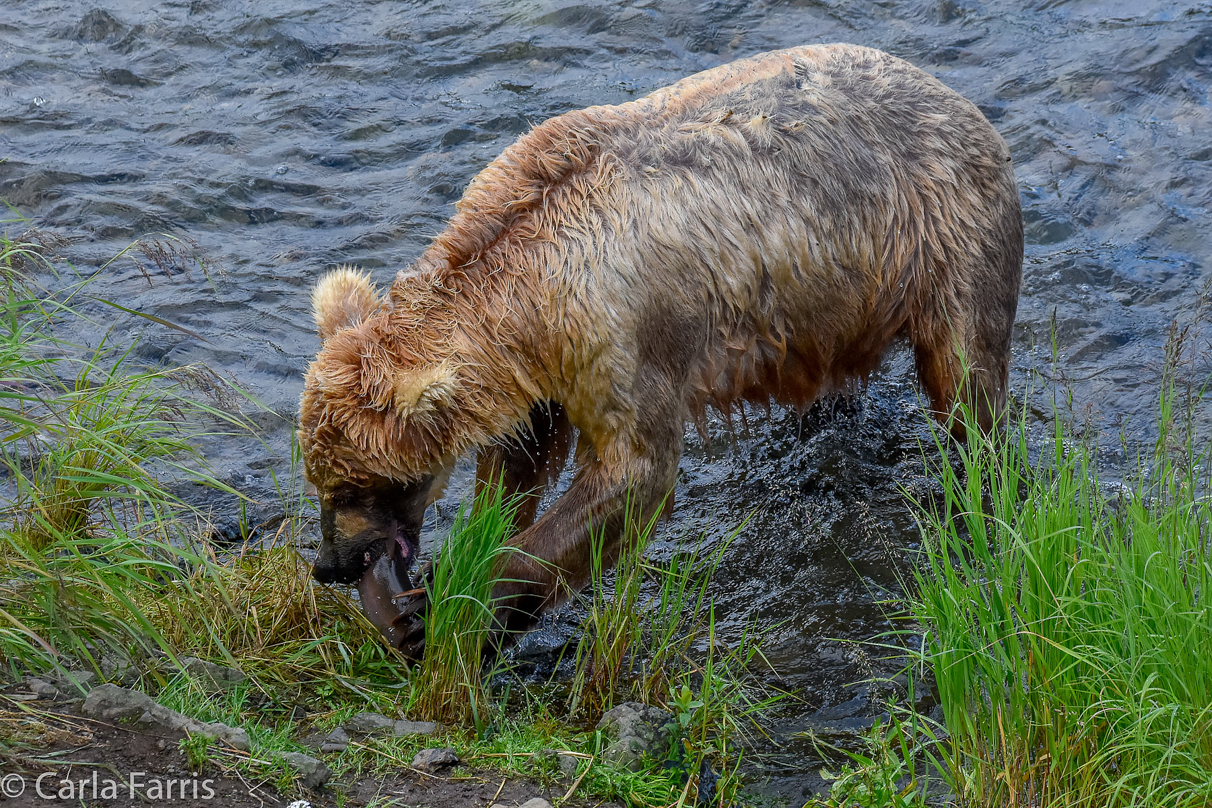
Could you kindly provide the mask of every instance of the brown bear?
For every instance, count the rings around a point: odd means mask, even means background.
[[[974,105],[911,64],[870,48],[827,44],[766,53],[697,74],[633,102],[569,112],[533,128],[474,178],[446,229],[382,298],[354,270],[339,270],[322,281],[313,298],[322,347],[306,376],[299,430],[307,477],[318,491],[323,536],[313,574],[321,582],[362,582],[367,612],[406,653],[421,653],[423,594],[392,603],[393,590],[408,588],[423,514],[456,457],[477,449],[479,481],[503,477],[508,491],[523,496],[512,555],[499,588],[508,629],[525,629],[543,609],[587,582],[591,531],[601,531],[610,555],[616,553],[628,519],[647,520],[665,501],[675,481],[687,420],[701,421],[707,405],[726,411],[743,401],[801,406],[872,371],[894,338],[907,337],[930,405],[944,419],[958,403],[972,408],[982,429],[993,427],[1003,406],[1023,256],[1022,215],[1008,148]],[[536,520],[538,498],[566,461],[575,432],[577,470],[569,489]]]

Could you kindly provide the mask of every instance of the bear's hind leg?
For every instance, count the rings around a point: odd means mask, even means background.
[[[926,334],[915,334],[912,339],[919,379],[928,397],[934,416],[949,427],[951,434],[958,440],[964,440],[966,433],[965,422],[974,422],[982,434],[989,434],[999,419],[1005,403],[1008,362],[1008,349],[1000,346],[994,351],[977,338],[964,339],[961,333],[945,327]],[[957,404],[967,410],[966,415]]]
[[[963,427],[961,422],[948,420],[954,415],[962,383],[962,367],[955,345],[955,340],[948,329],[942,329],[947,332],[945,339],[931,339],[923,335],[914,334],[913,344],[919,381],[925,391],[934,417],[950,427],[953,435],[963,438]]]

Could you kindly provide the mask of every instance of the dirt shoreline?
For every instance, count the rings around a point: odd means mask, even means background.
[[[179,743],[184,734],[91,719],[80,714],[75,703],[38,704],[36,709],[22,709],[22,702],[0,703],[0,804],[8,808],[42,808],[57,804],[87,805],[91,808],[159,804],[196,807],[220,805],[233,808],[266,808],[296,804],[302,799],[313,808],[393,805],[399,808],[463,808],[494,805],[517,806],[537,797],[572,808],[595,808],[613,804],[573,798],[560,802],[573,782],[544,783],[508,776],[475,765],[475,760],[442,773],[428,774],[403,766],[383,774],[337,775],[317,792],[304,791],[268,777],[251,777],[237,768],[238,758],[248,756],[231,750],[212,750],[212,759],[202,771],[192,771]]]

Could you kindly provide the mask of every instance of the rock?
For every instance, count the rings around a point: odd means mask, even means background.
[[[124,654],[113,652],[98,654],[96,658],[98,667],[104,680],[126,687],[136,684],[140,677],[140,671],[131,659]]]
[[[121,33],[126,28],[123,24],[109,13],[101,9],[94,9],[85,14],[72,31],[74,38],[85,41],[100,42],[111,36]]]
[[[832,708],[825,708],[803,719],[802,731],[809,735],[813,740],[847,752],[861,752],[867,746],[867,738],[878,717],[867,715],[853,715],[837,718],[832,717],[841,712],[847,712],[856,708],[839,705]]]
[[[97,675],[95,671],[61,671],[52,678],[56,687],[73,697],[81,697],[97,686]]]
[[[558,755],[558,764],[561,771],[566,778],[573,778],[577,775],[579,767],[579,759],[574,755],[562,753]]]
[[[392,733],[395,737],[401,737],[411,735],[432,735],[438,733],[442,726],[434,722],[401,720],[394,721]]]
[[[657,708],[634,702],[627,702],[616,707],[606,713],[596,726],[610,743],[602,753],[603,760],[634,770],[639,770],[642,756],[663,757],[670,743],[670,729],[673,718],[671,714]]]
[[[193,657],[182,657],[180,660],[182,669],[193,678],[204,684],[217,689],[231,689],[247,681],[247,677],[244,673],[237,669],[213,663]]]
[[[322,761],[304,754],[296,752],[289,752],[280,755],[280,759],[288,766],[299,774],[299,781],[306,788],[313,790],[318,788],[330,779],[332,772]]]
[[[553,749],[542,749],[534,755],[533,761],[545,767],[558,768],[564,777],[571,778],[576,776],[579,765],[578,758],[574,755],[560,752]]]
[[[544,799],[543,798],[535,797],[522,804],[519,808],[552,808],[551,803]],[[511,806],[506,806],[505,804],[498,803],[489,807],[492,808],[511,808]]]
[[[250,741],[247,731],[220,723],[204,723],[158,704],[148,694],[110,684],[103,684],[91,691],[84,701],[80,711],[87,716],[109,721],[134,718],[140,723],[207,737],[225,742],[238,750],[249,751]]]
[[[411,767],[423,772],[432,773],[442,768],[456,765],[460,763],[460,759],[451,748],[432,748],[422,750],[418,752],[411,763]]]
[[[59,698],[61,694],[59,690],[49,682],[35,677],[29,677],[26,681],[26,685],[30,692],[41,699],[52,700]]]
[[[328,734],[324,733],[314,733],[297,738],[298,743],[307,748],[318,752],[323,745],[328,742]]]
[[[332,753],[345,751],[348,747],[351,740],[349,733],[343,727],[338,727],[331,732],[319,745],[319,751],[323,753]]]
[[[132,718],[158,705],[146,694],[110,684],[104,684],[91,691],[80,709],[85,715],[106,720],[116,720]]]
[[[433,722],[417,722],[405,720],[396,720],[380,714],[364,712],[356,715],[343,725],[347,731],[355,735],[368,736],[390,736],[401,737],[411,735],[430,735],[435,734],[440,730],[441,726]]]
[[[717,803],[716,796],[716,787],[719,777],[711,765],[709,758],[705,756],[701,760],[698,779],[697,796],[695,806],[710,806]]]
[[[375,713],[363,712],[357,714],[344,724],[344,728],[351,734],[366,736],[385,736],[393,734],[395,720],[391,719],[386,716]]]
[[[97,673],[91,671],[57,671],[52,678],[53,684],[62,692],[72,697],[87,695],[97,684]]]

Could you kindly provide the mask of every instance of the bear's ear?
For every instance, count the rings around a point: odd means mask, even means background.
[[[325,341],[338,331],[355,325],[364,320],[379,308],[381,304],[376,291],[370,282],[368,274],[350,266],[342,266],[326,275],[316,286],[312,298],[314,315],[321,340]]]
[[[417,371],[398,372],[394,380],[394,395],[393,402],[398,415],[404,419],[422,417],[433,412],[438,406],[453,403],[458,386],[457,376],[453,367],[447,361],[437,365]]]

